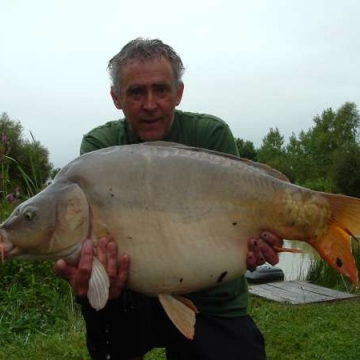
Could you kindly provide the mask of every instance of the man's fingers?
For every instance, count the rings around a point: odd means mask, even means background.
[[[248,249],[249,249],[247,262],[247,266],[250,271],[255,270],[256,266],[262,265],[266,262],[272,265],[279,263],[278,253],[274,250],[273,246],[282,246],[283,240],[276,235],[269,232],[263,232],[259,238],[253,238],[248,240]]]
[[[73,268],[64,261],[66,260],[60,259],[55,264],[53,268],[55,273],[59,276],[68,281],[71,279],[72,272]]]
[[[126,254],[125,254],[121,256],[120,261],[119,271],[123,274],[123,276],[127,278],[129,273],[130,261],[129,256]]]
[[[115,281],[111,284],[110,289],[109,298],[115,298],[119,296],[121,294],[125,287],[128,279],[129,273],[129,266],[130,262],[129,257],[128,255],[122,255],[119,259],[117,276],[116,277]]]
[[[78,265],[78,269],[85,272],[92,269],[92,264],[94,253],[94,248],[93,244],[91,240],[86,240],[82,248],[81,253],[80,259]]]
[[[129,271],[130,261],[129,256],[125,254],[126,255],[122,255],[120,259],[119,274],[119,285],[121,288],[122,289],[124,288],[128,280],[129,275]]]
[[[107,261],[108,251],[107,247],[110,241],[110,239],[106,238],[101,238],[98,243],[96,251],[96,255],[99,260],[104,266],[106,269],[107,267]]]
[[[260,238],[260,239],[264,240],[267,244],[271,246],[275,246],[282,247],[283,245],[283,239],[279,237],[273,233],[265,231],[261,233]]]
[[[256,258],[253,252],[251,251],[248,252],[247,263],[247,269],[250,271],[255,271],[257,267],[257,263]]]
[[[77,271],[72,281],[74,290],[77,295],[81,296],[85,296],[88,291],[88,285],[91,274],[92,268],[93,256],[94,249],[93,244],[91,240],[86,240],[81,251],[81,255],[78,266]]]
[[[262,250],[263,247],[261,246],[262,241],[259,239],[254,239],[254,240],[252,243],[252,252],[254,257],[255,257],[257,265],[261,265],[265,263],[266,260],[265,259]]]
[[[118,268],[118,248],[116,243],[114,242],[109,242],[107,246],[107,263],[106,268],[111,282],[115,281],[117,276]]]
[[[277,264],[279,260],[277,252],[273,249],[273,247],[268,244],[268,243],[261,239],[259,239],[258,242],[258,247],[263,259],[272,265],[273,265]],[[258,260],[261,261],[261,258]]]

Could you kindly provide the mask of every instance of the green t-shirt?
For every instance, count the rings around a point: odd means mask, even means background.
[[[238,151],[232,134],[227,124],[220,119],[210,115],[193,113],[176,110],[174,120],[170,132],[163,140],[180,143],[185,145],[213,150],[238,156]],[[215,287],[187,295],[196,305],[200,312],[229,317],[247,315],[248,296],[247,283],[244,275],[240,278],[227,282]],[[124,145],[140,143],[136,136],[132,131],[126,119],[119,119],[121,120],[111,121],[90,131],[83,138],[80,150],[81,154],[99,149],[117,145]]]

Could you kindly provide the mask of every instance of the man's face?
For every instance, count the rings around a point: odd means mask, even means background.
[[[114,103],[117,108],[122,110],[127,119],[129,124],[140,140],[145,141],[154,141],[163,139],[169,133],[174,117],[174,111],[176,106],[180,104],[184,87],[183,84],[176,86],[175,77],[170,63],[165,57],[158,59],[150,60],[145,62],[131,61],[124,65],[121,74],[121,84],[120,95],[112,89],[111,93]]]

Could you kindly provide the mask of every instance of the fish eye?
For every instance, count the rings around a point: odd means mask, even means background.
[[[26,210],[23,215],[24,220],[27,221],[32,221],[34,218],[36,214],[35,212],[30,210]]]

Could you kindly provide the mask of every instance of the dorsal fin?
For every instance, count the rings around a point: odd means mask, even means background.
[[[287,176],[286,176],[279,171],[265,164],[257,162],[247,159],[235,156],[230,154],[224,153],[218,151],[201,148],[193,147],[173,142],[159,141],[155,141],[151,142],[145,142],[141,145],[152,146],[156,146],[169,147],[181,149],[196,152],[201,152],[223,157],[226,158],[245,163],[249,166],[253,167],[266,174],[273,177],[286,182],[290,182]]]

